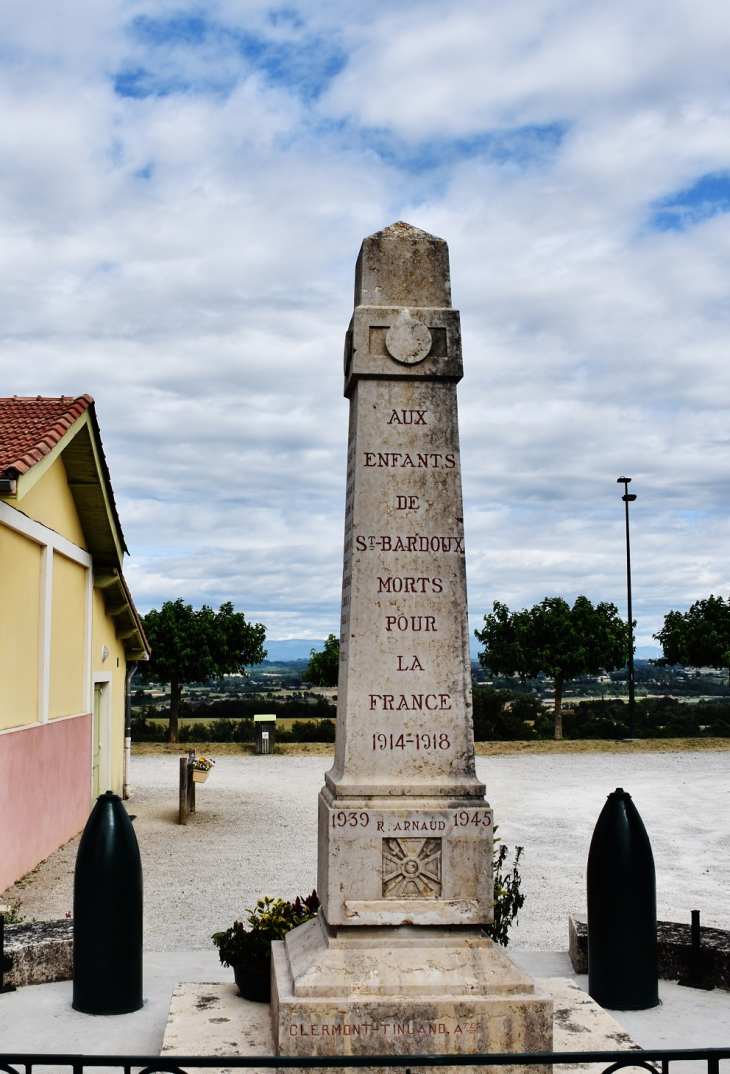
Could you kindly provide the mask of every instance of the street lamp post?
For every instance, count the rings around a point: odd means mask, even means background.
[[[629,528],[629,503],[636,500],[636,494],[628,494],[628,484],[633,479],[621,476],[617,479],[617,483],[624,483],[624,494],[622,498],[625,504],[626,547],[628,610],[629,638],[628,665],[629,717],[629,738],[633,740],[636,736],[635,701],[633,624]]]

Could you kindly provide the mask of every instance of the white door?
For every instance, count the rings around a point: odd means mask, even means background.
[[[104,683],[94,683],[93,725],[92,760],[92,803],[95,803],[100,793],[100,770],[102,727],[102,695]]]

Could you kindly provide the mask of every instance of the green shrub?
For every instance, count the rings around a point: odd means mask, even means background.
[[[730,737],[730,704],[719,702],[699,703],[696,707],[697,725],[705,729],[700,731],[701,735],[709,737]]]
[[[636,732],[641,738],[730,737],[730,705],[724,702],[686,703],[669,696],[655,698],[641,698],[636,703]],[[563,721],[565,739],[623,739],[629,735],[629,714],[628,703],[622,700],[591,700],[577,703],[572,711],[565,711]]]
[[[534,729],[525,720],[536,721],[542,710],[539,699],[531,695],[502,689],[475,687],[473,691],[474,721],[474,733],[475,741],[504,741],[529,740],[537,737]]]
[[[521,877],[519,871],[519,862],[523,851],[523,847],[517,847],[511,868],[504,866],[510,849],[496,837],[494,845],[494,920],[492,924],[485,926],[486,933],[496,942],[506,947],[509,941],[508,934],[511,924],[518,921],[518,914],[525,901],[525,897],[521,890]]]
[[[577,703],[573,709],[563,710],[563,733],[565,739],[610,739],[615,740],[626,738],[629,732],[628,721],[628,705],[620,700],[603,700],[598,699]]]
[[[253,716],[262,712],[273,714],[280,718],[307,720],[311,719],[336,718],[337,707],[324,697],[317,697],[313,700],[306,700],[302,697],[289,696],[285,698],[264,698],[260,697],[216,700],[192,705],[187,701],[180,704],[180,717],[213,720],[223,719],[235,721],[253,721]]]
[[[194,742],[199,743],[212,742],[253,742],[255,738],[253,721],[245,719],[230,720],[226,719],[219,719],[207,724],[199,722],[180,722],[180,743]]]
[[[280,898],[275,900],[269,897],[258,901],[253,911],[247,911],[246,923],[251,927],[247,930],[242,922],[236,921],[229,929],[213,934],[212,939],[218,948],[220,961],[224,965],[234,967],[247,960],[263,962],[271,959],[271,942],[283,939],[290,930],[316,916],[320,903],[315,890],[306,898],[297,897],[294,904]]]
[[[291,741],[301,743],[313,742],[330,743],[335,742],[336,732],[336,723],[331,720],[324,719],[310,722],[295,721],[291,729]]]
[[[197,723],[181,723],[179,729],[179,739],[180,743],[197,743],[214,741],[210,738],[208,725],[196,722]]]
[[[140,742],[164,742],[166,739],[166,727],[158,724],[149,720],[145,712],[150,710],[143,710],[140,715],[132,718],[131,725],[131,737],[133,741]],[[151,711],[157,716],[156,710]]]
[[[22,900],[16,899],[10,906],[10,908],[4,913],[4,922],[6,925],[22,923],[25,919],[21,912]]]

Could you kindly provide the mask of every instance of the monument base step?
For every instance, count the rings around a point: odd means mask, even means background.
[[[287,934],[285,941],[272,944],[272,1015],[276,1051],[285,1063],[285,1056],[412,1055],[416,1070],[419,1055],[548,1052],[552,1051],[552,999],[536,992],[533,981],[510,959],[503,948],[493,943],[479,928],[427,928],[412,926],[369,928],[330,926],[322,915]],[[434,1074],[450,1074],[449,1068],[433,1068]]]
[[[413,1003],[421,996],[433,999],[441,996],[479,998],[535,995],[533,980],[509,957],[504,948],[490,940],[480,927],[426,927],[402,925],[398,927],[354,927],[330,926],[321,912],[317,917],[289,932],[284,940],[272,945],[272,988],[296,1001],[323,998],[331,1001],[342,998],[369,1001],[375,997]]]
[[[225,1066],[226,1056],[274,1055],[274,1045],[270,1005],[251,1002],[242,998],[233,982],[225,983],[179,983],[174,989],[161,1055],[166,1056],[184,1055],[221,1056],[220,1074],[227,1074],[232,1069]],[[641,1050],[616,1021],[571,980],[564,978],[544,978],[535,980],[536,988],[552,998],[554,1006],[553,1028],[555,1052],[622,1050]],[[606,1064],[567,1065],[557,1063],[554,1068],[556,1074],[600,1074]],[[272,1074],[271,1068],[246,1068],[252,1074]]]

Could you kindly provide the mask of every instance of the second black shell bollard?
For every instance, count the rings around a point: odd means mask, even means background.
[[[656,894],[655,868],[650,842],[641,818],[628,792],[619,787],[609,796],[596,824],[589,852],[587,874],[589,995],[604,1008],[624,1010],[644,1010],[658,1005]]]
[[[139,849],[134,829],[119,795],[108,791],[98,798],[83,832],[77,855],[74,884],[73,1008],[84,1013],[106,1015],[130,1013],[143,1006],[142,959],[142,871]]]

